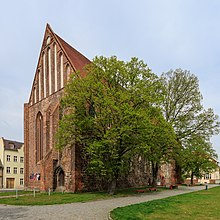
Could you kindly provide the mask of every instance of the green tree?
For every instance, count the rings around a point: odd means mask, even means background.
[[[87,77],[82,78],[79,74],[75,74],[65,88],[65,94],[62,100],[62,108],[65,113],[61,119],[57,135],[57,147],[62,148],[69,145],[77,144],[83,146],[83,150],[85,155],[88,159],[88,170],[96,174],[105,178],[109,183],[109,192],[114,193],[118,177],[126,170],[125,168],[129,159],[138,149],[146,145],[146,140],[149,140],[147,132],[151,126],[151,114],[161,100],[161,84],[156,75],[151,72],[147,65],[135,58],[128,62],[119,61],[116,57],[107,58],[103,57],[96,57],[91,65],[86,68]]]
[[[199,89],[199,81],[197,77],[193,74],[188,71],[178,69],[176,70],[172,70],[166,73],[162,74],[161,79],[164,86],[164,97],[162,107],[164,114],[165,118],[173,127],[175,131],[177,142],[176,148],[173,150],[176,154],[176,167],[178,171],[179,175],[178,181],[180,181],[180,176],[181,168],[185,165],[182,163],[186,162],[186,157],[183,161],[184,149],[190,150],[191,143],[194,137],[196,136],[207,141],[209,140],[211,136],[219,133],[219,124],[218,116],[214,114],[213,110],[210,108],[205,110],[202,104],[202,96]]]
[[[202,138],[195,135],[194,135],[192,140],[190,140],[188,146],[184,151],[183,158],[186,161],[183,165],[183,169],[186,174],[191,177],[191,184],[193,184],[193,180],[195,176],[199,179],[204,173],[208,173],[211,172],[217,168],[217,162],[216,164],[217,156],[217,155],[212,147],[211,143],[208,142]]]
[[[151,162],[152,184],[155,187],[157,183],[158,172],[161,164],[165,162],[170,162],[173,158],[173,148],[176,144],[176,137],[174,131],[172,127],[164,118],[161,112],[153,110],[151,114],[151,116],[150,125],[148,129],[145,144],[146,142],[146,146],[143,147],[145,157]]]

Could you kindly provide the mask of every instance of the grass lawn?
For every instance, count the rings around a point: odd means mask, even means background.
[[[210,189],[176,196],[159,200],[152,201],[144,203],[137,204],[115,209],[111,212],[111,217],[115,220],[146,220],[144,219],[151,220],[164,220],[162,219],[170,220],[174,220],[172,219],[178,220],[182,219],[193,220],[199,220],[203,219],[208,220],[220,219],[220,187],[215,187]]]
[[[56,192],[51,192],[51,194],[49,197],[48,193],[36,193],[35,197],[33,196],[33,192],[28,192],[29,195],[20,196],[17,198],[0,198],[0,204],[17,205],[46,205],[61,204],[79,202],[95,201],[96,200],[113,198],[126,196],[133,195],[137,194],[136,190],[138,189],[136,188],[132,188],[128,189],[118,190],[117,191],[115,195],[109,195],[108,193],[104,192],[82,193],[64,193],[64,194]],[[4,192],[6,193],[0,193],[0,196],[4,196],[8,193]],[[149,192],[146,189],[146,193],[158,193],[156,192]],[[161,188],[157,190],[160,191],[165,189]],[[15,192],[11,193],[10,195],[15,195]],[[23,193],[19,192],[19,196]],[[144,189],[142,188],[137,188],[140,189]]]
[[[0,197],[3,196],[7,196],[16,195],[16,190],[10,190],[12,191],[0,192]],[[33,193],[34,192],[28,191],[18,190],[18,195],[21,195]]]

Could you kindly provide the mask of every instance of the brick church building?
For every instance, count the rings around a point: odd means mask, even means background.
[[[24,134],[25,156],[25,186],[29,188],[35,187],[42,190],[55,189],[59,187],[63,187],[70,191],[76,191],[81,189],[80,172],[80,168],[77,167],[77,153],[75,148],[71,149],[65,149],[64,151],[60,152],[54,149],[55,139],[54,135],[58,127],[59,113],[59,104],[63,89],[71,73],[72,73],[78,70],[82,70],[85,65],[91,63],[88,59],[72,47],[56,34],[53,31],[49,25],[47,24],[33,82],[30,95],[29,102],[24,104]]]
[[[25,188],[37,188],[41,190],[46,190],[50,189],[54,190],[81,191],[84,185],[82,179],[80,152],[76,146],[59,151],[55,149],[55,134],[58,127],[58,122],[60,117],[60,113],[59,109],[61,97],[64,91],[64,87],[71,74],[79,70],[83,76],[83,67],[91,62],[91,61],[67,43],[54,32],[48,24],[47,24],[40,53],[34,78],[28,103],[24,103],[24,133],[25,165]],[[135,186],[146,185],[151,177],[150,170],[150,165],[143,161],[140,156],[137,156],[136,161],[131,167],[131,172],[126,181],[126,186]],[[162,169],[167,183],[172,182],[173,176],[173,169],[168,165]]]

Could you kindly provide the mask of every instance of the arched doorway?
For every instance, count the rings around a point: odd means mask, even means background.
[[[64,188],[65,180],[65,174],[61,166],[59,166],[55,169],[54,174],[53,189],[56,190],[62,190]]]

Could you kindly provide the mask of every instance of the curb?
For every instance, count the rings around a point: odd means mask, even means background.
[[[111,211],[113,211],[112,209],[108,214],[108,220],[113,220],[110,215]]]

